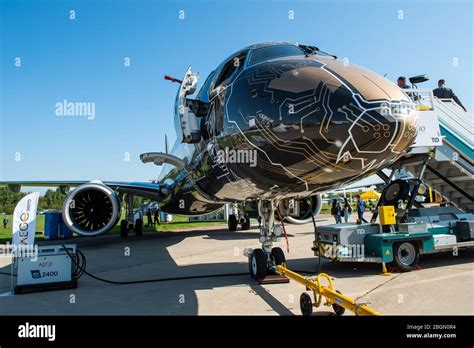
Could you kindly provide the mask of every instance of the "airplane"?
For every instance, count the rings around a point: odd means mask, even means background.
[[[179,84],[175,105],[174,123],[177,139],[171,151],[143,153],[140,157],[143,162],[163,166],[157,182],[67,181],[5,181],[0,183],[18,191],[23,186],[58,186],[68,193],[63,206],[63,218],[68,227],[79,235],[92,236],[102,234],[113,228],[120,218],[122,201],[126,206],[126,219],[121,222],[121,230],[125,235],[130,228],[141,234],[142,222],[133,220],[132,198],[136,195],[160,202],[160,210],[171,214],[198,215],[214,211],[229,203],[231,207],[228,225],[230,231],[235,231],[240,223],[244,230],[250,228],[250,217],[259,217],[261,249],[254,249],[249,257],[249,267],[252,278],[261,279],[273,265],[284,261],[284,252],[272,245],[282,237],[281,219],[285,218],[295,223],[310,222],[319,211],[321,204],[321,193],[337,189],[371,175],[397,161],[413,143],[417,133],[418,115],[413,101],[395,84],[373,72],[324,52],[314,46],[288,42],[265,42],[246,47],[229,56],[209,75],[194,98],[199,76],[188,68],[182,80],[168,76],[164,78]]]

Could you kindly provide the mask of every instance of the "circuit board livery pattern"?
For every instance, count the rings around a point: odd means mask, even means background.
[[[383,168],[388,167],[403,155],[414,141],[417,130],[417,111],[411,99],[393,83],[375,73],[354,64],[323,55],[298,53],[269,59],[252,60],[252,54],[263,47],[291,46],[298,51],[298,45],[280,42],[258,44],[244,48],[222,62],[204,83],[196,98],[205,108],[203,114],[198,110],[202,140],[194,145],[177,143],[173,152],[180,158],[184,157],[192,170],[172,182],[176,193],[170,200],[170,209],[176,201],[183,200],[192,207],[188,213],[207,212],[219,202],[241,202],[251,200],[310,196],[344,186],[368,176]],[[228,149],[232,152],[255,153],[255,162],[231,158],[221,159]],[[172,179],[168,171],[163,171],[161,177]]]
[[[317,191],[349,178],[354,180],[372,173],[396,160],[416,135],[416,111],[409,98],[367,100],[355,87],[320,60],[310,59],[278,60],[257,65],[242,71],[220,94],[217,103],[224,101],[224,137],[220,134],[215,134],[210,141],[208,148],[213,162],[222,172],[219,177],[239,185],[239,189],[251,190],[258,194],[262,191],[271,188],[284,194],[283,186],[292,191]],[[223,163],[216,158],[216,150],[226,147],[233,147],[257,151],[261,187],[255,184],[242,186],[252,169],[244,164]]]

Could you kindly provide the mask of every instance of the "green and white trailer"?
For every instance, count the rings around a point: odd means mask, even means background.
[[[317,227],[313,249],[316,256],[340,262],[373,262],[385,265],[392,265],[402,272],[410,271],[416,268],[421,255],[445,252],[452,252],[455,256],[460,249],[474,246],[474,214],[464,212],[454,207],[434,207],[414,209],[410,211],[406,222],[400,222],[392,226],[386,226],[376,223],[357,224],[355,223],[335,224]]]

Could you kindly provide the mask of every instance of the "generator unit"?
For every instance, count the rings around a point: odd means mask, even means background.
[[[76,253],[76,244],[69,244],[67,245],[49,245],[36,247],[25,255],[20,252],[14,257],[14,267],[17,271],[17,276],[14,280],[14,286],[13,290],[14,294],[43,291],[69,289],[77,287],[77,279],[73,278],[74,270],[74,265],[70,257],[75,257]],[[67,248],[67,251],[63,248]]]
[[[360,258],[360,253],[363,252],[364,240],[368,235],[381,233],[381,225],[377,224],[365,224],[361,225],[353,223],[342,223],[322,226],[317,229],[319,242],[313,242],[313,250],[316,256],[319,256],[334,260],[351,260]]]

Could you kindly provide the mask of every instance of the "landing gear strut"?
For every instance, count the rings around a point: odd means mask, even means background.
[[[241,225],[243,231],[244,230],[249,230],[250,228],[250,219],[249,215],[244,213],[244,205],[235,203],[230,205],[230,212],[228,218],[228,227],[229,231],[236,231],[239,224]]]
[[[269,200],[267,201],[258,201],[258,210],[260,221],[260,237],[259,239],[262,244],[262,248],[248,251],[247,255],[249,258],[249,269],[251,277],[257,280],[262,280],[269,274],[274,274],[275,267],[285,263],[285,257],[281,248],[273,247],[273,243],[280,239],[282,232],[280,225],[275,223],[275,212],[276,206],[274,201]]]
[[[142,236],[143,232],[143,220],[139,218],[140,219],[134,220],[133,203],[133,195],[127,194],[125,197],[126,215],[126,219],[121,221],[120,230],[120,236],[125,239],[128,235],[129,230],[134,230],[136,236]]]

